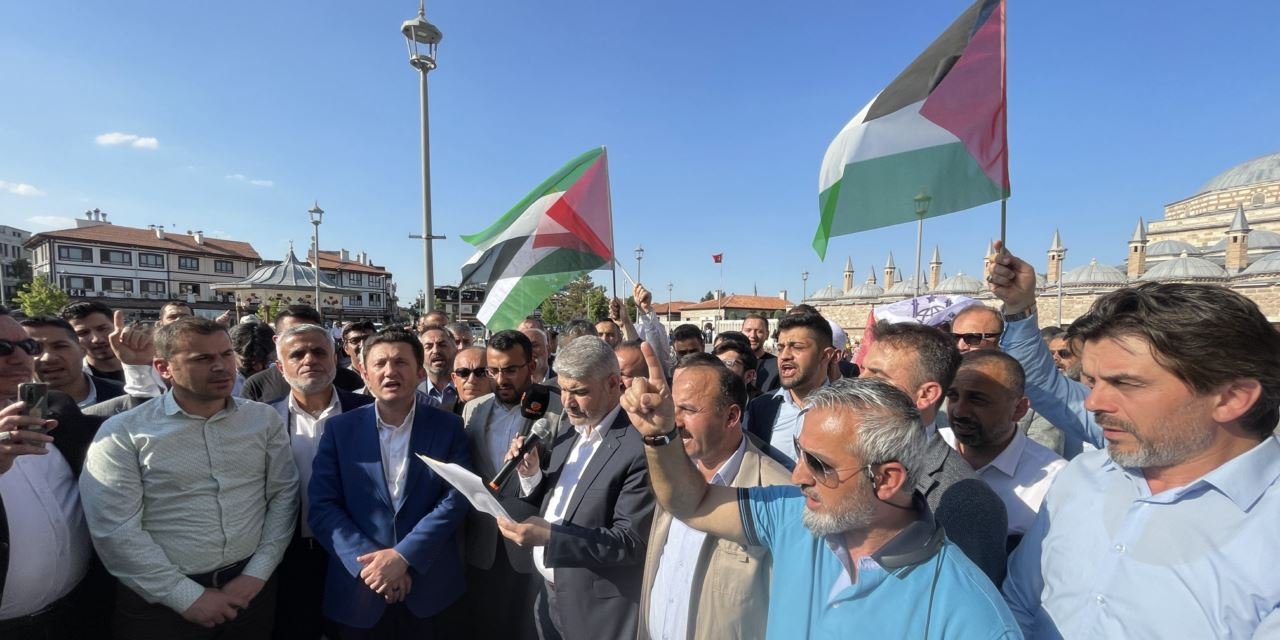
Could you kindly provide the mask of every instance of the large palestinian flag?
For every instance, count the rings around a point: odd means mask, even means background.
[[[819,178],[820,223],[812,246],[823,259],[830,237],[917,220],[913,198],[923,191],[932,198],[926,218],[943,215],[1007,197],[1010,192],[1007,151],[1005,71],[1005,6],[1003,0],[978,0],[842,129],[826,151]]]
[[[487,296],[477,316],[491,331],[513,329],[547,298],[584,273],[612,263],[613,246],[606,149],[602,147],[587,152],[571,161],[533,190],[489,228],[462,238],[478,249],[462,268],[462,284],[487,284]]]

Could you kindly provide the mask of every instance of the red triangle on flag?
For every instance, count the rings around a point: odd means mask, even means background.
[[[603,153],[556,202],[549,207],[544,218],[540,220],[533,239],[533,248],[557,247],[595,254],[607,261],[613,260],[607,165],[606,157]]]

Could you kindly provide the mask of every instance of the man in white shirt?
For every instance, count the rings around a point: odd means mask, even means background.
[[[1066,461],[1049,449],[1027,437],[1018,427],[1017,422],[1027,410],[1029,404],[1024,394],[1025,377],[1021,365],[1011,356],[995,350],[974,350],[966,353],[954,380],[947,392],[949,427],[939,427],[938,434],[962,456],[1000,497],[1006,508],[1011,549],[1032,524],[1048,490],[1058,472],[1066,465]]]

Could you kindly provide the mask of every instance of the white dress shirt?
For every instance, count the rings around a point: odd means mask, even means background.
[[[88,392],[86,396],[83,400],[77,402],[77,406],[80,408],[85,408],[98,403],[97,390],[92,377],[88,374],[84,374],[85,379],[87,384]]]
[[[688,638],[690,608],[693,595],[693,578],[707,534],[690,527],[673,517],[654,579],[650,600],[648,626],[653,640],[672,640]],[[747,437],[743,436],[737,449],[717,470],[711,480],[712,485],[727,486],[737,474],[746,450]]]
[[[578,488],[578,483],[582,474],[600,447],[603,440],[603,435],[613,423],[621,409],[619,404],[597,424],[592,426],[573,426],[578,435],[559,475],[555,487],[552,488],[543,517],[549,524],[557,524],[563,522],[565,512]],[[535,546],[532,551],[535,567],[547,582],[554,582],[554,570],[545,566],[543,546]],[[523,495],[527,495],[542,482],[544,476],[540,470],[531,477],[520,476]]]
[[[492,410],[486,434],[486,444],[490,458],[495,469],[501,468],[512,441],[519,433],[524,424],[525,419],[521,413],[521,407],[518,403],[509,407],[498,401],[495,396],[492,405]]]
[[[397,512],[403,503],[408,464],[408,454],[416,406],[416,402],[410,409],[403,422],[398,425],[392,425],[383,421],[378,408],[375,403],[375,412],[377,416],[380,450],[384,475],[393,507]]]
[[[9,530],[9,562],[4,591],[0,596],[0,621],[33,614],[46,608],[69,593],[85,575],[90,557],[91,543],[81,507],[77,484],[67,463],[56,447],[49,447],[46,455],[25,455],[17,457],[9,471],[0,476],[0,495],[3,499]]]
[[[330,404],[318,414],[313,416],[296,404],[292,392],[287,398],[287,422],[290,434],[290,443],[293,459],[298,469],[301,500],[301,536],[311,538],[313,534],[308,524],[309,506],[309,498],[307,489],[312,473],[312,465],[327,419],[343,413],[337,393],[334,389]]]
[[[1005,505],[1008,516],[1008,535],[1023,535],[1032,525],[1048,491],[1059,471],[1066,466],[1067,462],[1050,449],[1030,439],[1019,429],[1015,429],[1015,435],[1006,448],[989,463],[976,470],[977,475],[989,484]],[[951,448],[956,448],[956,438],[951,427],[938,428],[937,432]]]

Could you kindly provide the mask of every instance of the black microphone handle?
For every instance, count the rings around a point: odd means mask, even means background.
[[[491,490],[498,491],[505,483],[516,469],[523,458],[541,439],[536,433],[531,433],[524,441],[516,456],[507,461],[488,485]]]

